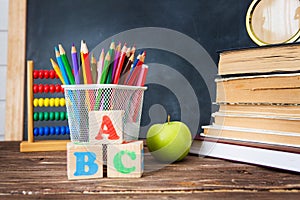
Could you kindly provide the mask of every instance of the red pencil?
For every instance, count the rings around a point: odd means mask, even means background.
[[[89,54],[87,46],[85,42],[85,41],[82,40],[81,43],[81,51],[83,55],[83,59],[85,59],[81,62],[84,62],[85,71],[86,75],[87,84],[91,84],[93,83],[91,73],[90,62],[89,58]]]

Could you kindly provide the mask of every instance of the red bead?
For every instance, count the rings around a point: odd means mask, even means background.
[[[55,78],[58,79],[59,78],[57,74],[55,72]]]
[[[35,84],[33,86],[33,93],[38,93],[38,86],[39,85]]]
[[[43,70],[39,70],[39,78],[42,79],[44,78],[44,71]]]
[[[49,70],[44,70],[44,78],[47,79],[49,78]]]
[[[55,90],[57,93],[61,91],[61,86],[57,84],[56,86],[55,84]]]
[[[61,87],[61,92],[64,93],[64,88]]]
[[[49,77],[52,79],[54,79],[56,75],[55,71],[54,70],[50,70],[49,73]]]
[[[44,89],[43,85],[41,84],[40,83],[38,87],[39,93],[43,93]]]
[[[54,93],[55,91],[55,87],[52,83],[49,87],[50,93]]]
[[[38,70],[34,70],[33,73],[33,78],[36,79],[37,79],[39,75],[39,71]]]
[[[44,86],[44,92],[47,93],[49,92],[49,86],[50,85],[46,84]]]

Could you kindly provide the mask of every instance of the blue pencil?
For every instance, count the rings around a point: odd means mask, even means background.
[[[61,58],[60,55],[59,51],[57,47],[55,47],[55,51],[56,59],[61,71],[63,79],[64,79],[66,85],[69,85],[70,84],[66,71]]]

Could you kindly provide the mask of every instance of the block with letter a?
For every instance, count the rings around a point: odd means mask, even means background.
[[[122,177],[129,178],[137,178],[141,177],[144,169],[144,160],[143,145],[143,141],[134,141],[130,142],[121,144],[109,144],[107,147],[107,176],[113,178],[118,178]]]
[[[103,178],[103,165],[102,150],[102,146],[100,145],[77,145],[70,142],[67,145],[67,169],[68,179],[72,180],[77,179]]]
[[[90,144],[103,144],[122,143],[123,139],[123,122],[124,110],[113,110],[109,111],[93,111],[89,112],[89,128]]]

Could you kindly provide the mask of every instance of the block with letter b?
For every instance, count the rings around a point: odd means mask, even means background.
[[[77,145],[70,142],[67,145],[67,169],[68,179],[83,179],[98,178],[102,178],[103,176],[103,165],[102,150],[102,146],[100,145]]]
[[[89,112],[89,129],[90,143],[93,144],[105,144],[118,143],[122,143],[123,139],[123,122],[124,110],[112,110],[108,111],[93,111]]]
[[[111,144],[107,145],[107,176],[113,178],[123,177],[127,178],[134,177],[132,178],[137,178],[141,177],[144,169],[144,160],[143,145],[143,141],[134,141],[130,142],[121,144]]]

